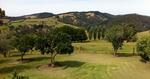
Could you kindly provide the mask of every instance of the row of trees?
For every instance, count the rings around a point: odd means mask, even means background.
[[[65,25],[65,26],[58,28],[59,31],[69,34],[71,36],[71,40],[74,42],[82,42],[88,39],[87,35],[84,29],[79,28],[71,27]]]
[[[72,41],[71,43],[71,38],[68,34],[61,32],[57,31],[57,28],[53,28],[55,29],[52,29],[45,33],[37,35],[31,34],[22,35],[18,37],[15,38],[14,44],[13,44],[15,48],[16,48],[20,51],[21,55],[21,59],[23,62],[23,57],[25,54],[27,52],[34,49],[35,47],[35,50],[39,50],[43,55],[45,53],[50,54],[51,58],[51,66],[54,66],[54,61],[57,54],[71,54],[73,51],[73,46],[71,45]]]
[[[70,54],[72,53],[74,49],[73,50],[72,42],[81,42],[86,40],[87,38],[85,31],[82,29],[72,27],[68,26],[59,27],[59,28],[49,26],[45,25],[35,25],[31,26],[21,26],[17,27],[9,26],[9,30],[4,31],[3,29],[0,34],[1,35],[0,42],[0,53],[4,55],[4,57],[6,57],[8,52],[11,50],[17,49],[20,53],[21,59],[23,62],[24,55],[28,52],[34,50],[40,51],[42,55],[46,54],[50,54],[51,62],[51,66],[54,66],[55,60],[56,55],[59,54]],[[70,29],[72,30],[69,30]]]
[[[99,26],[97,27],[88,27],[86,28],[89,41],[90,40],[99,40],[107,38],[106,37],[106,32],[109,28],[105,29],[107,28],[104,26]],[[110,27],[111,29],[111,27],[115,26],[119,28],[120,28],[121,26],[124,31],[124,38],[127,38],[125,39],[127,42],[132,41],[136,41],[137,39],[135,35],[136,31],[135,26],[131,24],[117,24]]]
[[[106,29],[102,26],[98,26],[100,27],[88,27],[86,28],[87,30],[88,39],[90,40],[94,39],[93,40],[99,39],[97,40],[104,39],[105,35],[105,33]]]

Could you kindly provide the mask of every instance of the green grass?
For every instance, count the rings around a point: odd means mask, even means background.
[[[29,55],[25,56],[25,59],[29,59],[33,61],[31,61],[26,63],[17,63],[16,60],[20,58],[20,57],[2,58],[0,60],[4,61],[8,61],[6,62],[0,62],[0,75],[1,75],[0,79],[7,78],[7,79],[12,76],[11,73],[14,70],[16,70],[20,72],[19,76],[20,75],[29,76],[30,78],[31,79],[149,79],[150,77],[149,72],[150,74],[150,67],[149,69],[150,64],[149,63],[145,64],[139,61],[139,57],[135,56],[131,57],[115,57],[109,54],[99,54],[79,53],[75,52],[74,54],[70,55],[58,55],[56,58],[57,62],[59,62],[60,66],[58,67],[53,68],[49,67],[44,67],[40,69],[38,67],[49,63],[49,57],[48,55],[44,56],[34,55]]]
[[[145,64],[140,61],[140,57],[138,56],[132,56],[133,50],[134,46],[135,48],[136,43],[133,42],[125,43],[121,50],[120,48],[118,52],[118,53],[123,55],[119,57],[114,57],[114,56],[110,54],[113,53],[112,46],[109,42],[102,40],[98,41],[92,41],[84,43],[73,43],[74,47],[75,45],[75,50],[73,54],[69,55],[58,55],[56,58],[57,63],[61,64],[59,65],[61,66],[53,68],[43,66],[49,64],[50,60],[50,56],[48,55],[43,56],[34,54],[38,52],[33,52],[33,55],[26,55],[25,58],[26,60],[30,60],[30,61],[23,63],[16,61],[21,58],[18,56],[13,56],[8,58],[4,58],[0,55],[0,79],[5,79],[3,78],[9,79],[12,75],[11,73],[15,70],[16,70],[21,73],[19,75],[29,76],[30,79],[150,79],[150,74],[149,76],[150,70],[150,63]],[[29,53],[27,54],[32,54],[30,53]]]
[[[26,55],[25,58],[26,60],[30,60],[30,61],[23,63],[16,61],[21,58],[19,56],[15,56],[8,58],[0,58],[0,79],[6,78],[7,79],[11,77],[11,73],[15,70],[16,70],[21,73],[20,74],[20,75],[29,76],[30,79],[150,79],[150,74],[149,76],[150,70],[150,65],[149,63],[145,64],[140,61],[140,57],[136,56],[129,56],[115,57],[109,53],[113,52],[111,44],[106,41],[102,40],[100,41],[93,41],[85,43],[76,43],[72,44],[76,47],[74,53],[70,55],[58,55],[56,58],[57,63],[59,63],[59,67],[57,67],[53,68],[45,66],[50,63],[49,55],[42,56],[37,54],[31,55]],[[119,50],[119,54],[120,53],[132,54],[132,49],[135,45],[135,43],[125,43],[125,46],[123,46],[123,49]],[[109,54],[103,54],[107,52]]]
[[[64,25],[66,25],[77,28],[77,26],[72,25],[63,23],[58,21],[56,21],[58,20],[52,17],[50,18],[42,18],[44,19],[36,18],[32,19],[18,20],[10,22],[9,21],[9,26],[12,26],[17,27],[21,25],[23,26],[24,25],[35,25],[33,24],[39,25],[37,24],[42,24],[43,21],[44,23],[45,24],[49,26],[62,27]],[[7,30],[8,29],[8,25],[2,25],[1,27],[0,25],[0,30]],[[7,23],[7,22],[6,21],[6,23]]]
[[[104,54],[109,53],[113,53],[113,48],[110,42],[108,42],[104,40],[99,40],[101,41],[97,40],[99,41],[93,41],[85,43],[75,43],[73,44],[75,47],[77,52],[78,51],[83,52],[87,52],[87,53],[89,52],[92,53],[90,52],[95,53],[106,53]],[[118,52],[119,53],[133,53],[133,48],[137,48],[135,47],[135,43],[134,42],[130,42],[128,43],[124,43],[123,47],[121,48],[123,49],[119,49]]]
[[[150,31],[143,31],[145,32],[141,32],[137,34],[137,36],[139,39],[145,37],[150,36]]]
[[[38,24],[42,24],[43,21],[46,25],[59,27],[64,25],[68,25],[74,27],[75,27],[75,26],[67,24],[60,22],[53,18],[46,18],[42,19],[36,18],[35,19],[31,19],[19,20],[12,22],[10,24],[17,27],[17,26],[22,25],[31,25]]]

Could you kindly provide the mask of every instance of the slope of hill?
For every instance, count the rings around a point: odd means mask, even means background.
[[[54,26],[59,27],[64,25],[68,25],[73,27],[77,27],[76,26],[68,24],[63,23],[56,20],[55,18],[51,17],[49,18],[35,18],[25,19],[13,21],[9,23],[10,27],[12,25],[13,26],[17,26],[15,27],[22,25],[28,25],[41,24],[43,23],[50,26]]]
[[[141,38],[150,36],[150,31],[143,31],[145,32],[141,32],[137,33],[137,35],[138,39],[142,39]]]
[[[136,14],[129,14],[125,15],[119,15],[112,19],[113,20],[109,20],[108,24],[107,22],[107,26],[111,26],[113,24],[117,24],[115,23],[119,24],[120,23],[133,24],[135,25],[137,30],[140,31],[144,31],[150,29],[150,17],[149,16],[145,16]]]
[[[107,13],[103,13],[96,11],[90,11],[88,12],[71,12],[59,14],[55,16],[58,20],[65,23],[74,25],[78,26],[82,26],[86,27],[88,26],[92,27],[97,26],[107,26],[106,28],[113,25],[113,24],[120,23],[133,24],[135,25],[137,30],[140,31],[144,31],[150,29],[150,17],[148,16],[141,15],[135,14],[119,15],[112,15]]]
[[[5,17],[5,19],[9,19],[10,23],[11,21],[22,20],[35,18],[38,18],[43,19],[41,18],[46,18],[54,16],[56,16],[52,13],[44,12],[42,13],[38,13],[27,15],[15,17],[8,17],[10,16]]]
[[[88,12],[71,12],[59,14],[55,16],[59,21],[69,24],[80,26],[86,26],[84,27],[89,26],[98,26],[102,24],[102,23],[111,19],[115,16],[110,14],[104,13],[103,13],[96,11],[90,11]]]
[[[25,18],[46,18],[54,16],[56,16],[52,13],[44,12],[42,13],[37,13],[29,15],[23,16]]]
[[[21,16],[19,17],[7,17],[5,18],[10,20],[8,22],[14,23],[15,22],[20,21],[18,22],[22,21],[26,21],[30,20],[31,21],[27,24],[34,24],[33,19],[35,20],[36,18],[36,21],[39,20],[38,22],[42,20],[40,19],[45,20],[47,18],[51,18],[51,20],[53,19],[58,22],[58,21],[65,24],[69,24],[74,25],[79,27],[83,26],[81,27],[88,27],[101,26],[105,26],[106,28],[106,29],[113,25],[113,24],[120,23],[133,24],[135,25],[137,30],[140,31],[145,31],[150,29],[150,18],[149,16],[145,16],[136,14],[118,15],[112,15],[107,13],[103,13],[96,11],[90,11],[86,12],[71,12],[59,14],[48,13],[46,12],[34,14]],[[53,23],[52,25],[54,25]]]

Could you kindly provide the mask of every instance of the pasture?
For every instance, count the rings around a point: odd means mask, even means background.
[[[4,79],[5,78],[7,79],[13,75],[11,74],[14,70],[18,71],[20,75],[28,76],[31,79],[150,79],[150,74],[149,76],[150,70],[150,63],[146,63],[146,64],[140,61],[140,57],[135,54],[133,57],[133,48],[135,47],[135,43],[125,43],[123,47],[119,51],[118,57],[116,57],[110,54],[113,52],[111,44],[105,41],[101,40],[102,41],[93,41],[82,43],[74,43],[75,49],[74,53],[70,55],[59,55],[56,57],[56,61],[59,65],[58,67],[52,68],[47,66],[50,62],[50,57],[51,56],[47,55],[42,56],[35,52],[31,54],[30,52],[25,56],[25,60],[27,60],[27,62],[21,63],[17,60],[21,57],[19,56],[13,56],[9,58],[0,58],[0,79]]]

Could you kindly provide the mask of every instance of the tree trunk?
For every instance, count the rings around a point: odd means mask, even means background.
[[[51,53],[51,61],[50,59],[51,62],[50,63],[51,67],[54,67],[53,55],[53,53]]]
[[[21,54],[21,60],[23,63],[23,56],[25,55]]]
[[[133,46],[133,57],[135,54],[135,48]]]
[[[117,50],[118,49],[114,49],[114,56],[116,56]]]
[[[3,55],[6,59],[7,56],[7,53],[5,52],[4,51]]]
[[[41,52],[41,55],[44,55],[45,52]]]
[[[51,57],[51,65],[50,63],[51,67],[54,67],[55,65],[55,58],[57,54],[58,53],[53,54],[52,52]]]

